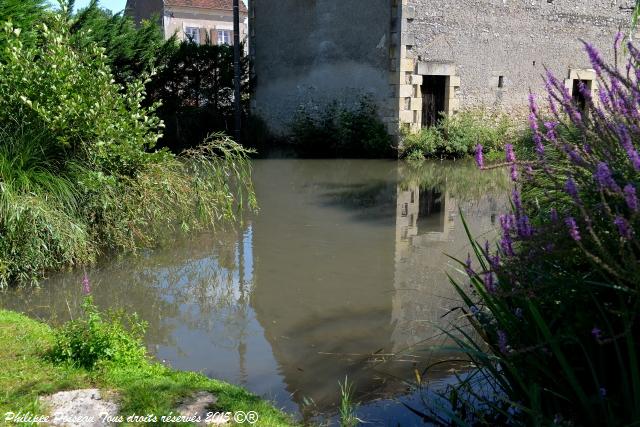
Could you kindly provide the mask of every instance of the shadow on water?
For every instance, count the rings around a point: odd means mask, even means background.
[[[460,163],[426,163],[415,165],[386,161],[342,160],[255,160],[253,176],[261,211],[235,230],[178,237],[162,249],[106,262],[88,271],[98,305],[138,312],[149,324],[147,344],[154,356],[179,369],[194,370],[244,386],[287,410],[304,416],[333,419],[339,399],[338,382],[347,375],[356,385],[361,417],[376,425],[398,420],[407,426],[418,421],[397,402],[403,399],[419,399],[409,390],[415,369],[453,355],[433,348],[448,344],[440,329],[452,321],[444,316],[458,301],[445,273],[452,270],[446,254],[465,258],[469,246],[458,214],[461,209],[475,234],[493,236],[495,219],[506,203],[507,180],[502,174],[481,174],[471,165]],[[37,289],[16,289],[2,295],[1,305],[57,324],[78,314],[81,300],[80,285],[82,271],[54,274]],[[451,380],[451,372],[444,368],[431,372],[428,380],[445,383]]]

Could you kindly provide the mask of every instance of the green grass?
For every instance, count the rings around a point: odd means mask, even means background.
[[[91,371],[65,364],[52,363],[46,356],[54,341],[54,331],[51,327],[14,312],[0,310],[0,367],[0,415],[10,411],[30,411],[36,414],[42,414],[43,409],[38,403],[38,397],[59,391],[93,387],[118,392],[122,415],[145,414],[167,415],[177,407],[180,401],[199,391],[208,391],[219,397],[215,410],[227,412],[242,411],[256,411],[259,415],[258,426],[285,426],[296,425],[291,418],[260,398],[236,386],[208,378],[198,373],[176,371],[150,360],[136,366],[119,366],[107,363]],[[0,417],[0,424],[4,423],[4,417]]]
[[[482,110],[470,110],[461,112],[454,116],[443,116],[436,125],[423,128],[417,133],[408,133],[403,136],[400,151],[400,157],[417,160],[427,158],[459,158],[474,154],[476,145],[481,144],[489,160],[503,158],[505,144],[514,143],[522,138],[523,131],[510,116],[500,113],[494,113]]]

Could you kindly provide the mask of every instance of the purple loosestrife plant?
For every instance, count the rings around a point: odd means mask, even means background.
[[[87,273],[84,273],[82,281],[82,289],[83,293],[85,296],[89,296],[91,294],[91,290],[90,281],[88,276]]]
[[[631,212],[637,213],[639,209],[638,198],[637,200],[636,189],[632,184],[627,184],[624,189],[625,198],[627,205]]]
[[[517,159],[532,167],[525,180],[519,180],[514,169],[511,211],[500,215],[499,243],[492,252],[471,239],[478,262],[470,278],[472,288],[455,285],[466,304],[483,313],[482,319],[470,317],[471,326],[477,330],[480,343],[470,336],[459,342],[485,379],[500,396],[480,402],[496,414],[506,413],[510,402],[523,402],[517,423],[549,425],[556,419],[568,425],[594,425],[594,419],[609,425],[631,424],[640,419],[640,282],[640,203],[637,195],[640,173],[640,51],[628,42],[629,61],[620,67],[607,63],[604,56],[591,44],[585,44],[586,53],[597,79],[589,85],[579,84],[583,104],[576,101],[562,80],[547,71],[545,82],[549,110],[539,108],[534,93],[529,96],[531,139],[531,158]],[[515,153],[512,146],[506,145],[506,167],[516,166]],[[476,162],[483,169],[482,147],[477,147]],[[456,389],[458,400],[465,382]],[[622,39],[617,35],[615,53]],[[485,355],[480,348],[494,349]],[[606,400],[601,396],[606,383]]]
[[[578,227],[574,218],[570,217],[569,217],[565,219],[565,223],[568,229],[569,234],[573,240],[577,241],[581,241],[581,236]]]
[[[477,166],[481,169],[485,168],[484,167],[483,146],[480,144],[478,144],[475,149],[475,159]]]

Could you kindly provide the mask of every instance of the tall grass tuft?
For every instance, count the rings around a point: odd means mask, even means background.
[[[343,427],[355,427],[359,425],[360,421],[356,415],[357,406],[354,402],[354,384],[349,382],[348,377],[345,377],[344,382],[339,382],[340,390],[340,398],[341,396],[339,411],[340,425]]]

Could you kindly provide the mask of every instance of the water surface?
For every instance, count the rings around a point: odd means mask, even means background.
[[[356,384],[361,417],[375,425],[416,425],[419,421],[396,401],[407,398],[418,403],[409,386],[414,378],[414,369],[451,357],[452,353],[433,348],[449,344],[440,330],[456,318],[455,312],[445,315],[460,303],[445,273],[456,274],[448,254],[464,260],[469,249],[459,211],[462,211],[474,235],[492,237],[498,214],[504,209],[506,188],[504,175],[480,173],[472,165],[460,163],[427,163],[417,166],[388,161],[354,160],[255,160],[254,179],[260,209],[235,230],[182,236],[162,249],[107,262],[88,270],[97,304],[138,313],[149,325],[146,341],[153,355],[177,369],[194,370],[243,386],[275,402],[277,406],[301,416],[332,419],[340,396],[338,382],[347,377]],[[53,275],[38,289],[15,290],[1,296],[1,305],[56,324],[74,316],[79,312],[81,271]],[[430,373],[428,382],[451,382],[451,372],[445,368]]]

